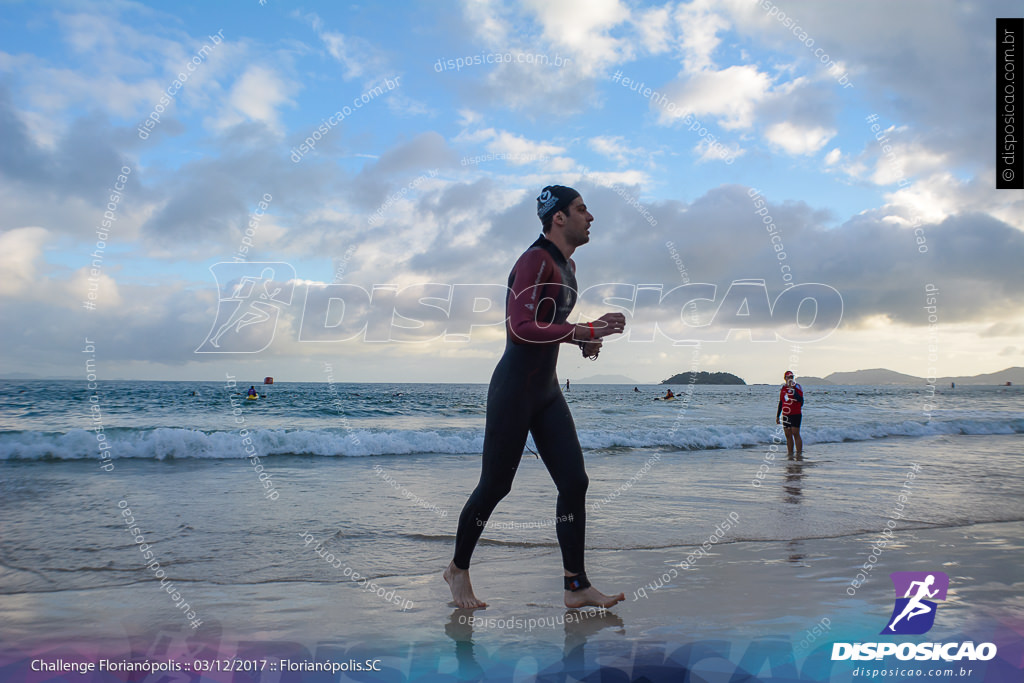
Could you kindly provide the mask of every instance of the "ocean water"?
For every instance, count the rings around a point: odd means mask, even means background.
[[[283,383],[258,388],[270,396],[251,403],[235,393],[247,390],[249,382],[228,389],[223,382],[101,382],[94,392],[81,381],[0,382],[0,460],[74,460],[100,457],[94,430],[101,426],[113,459],[243,459],[247,456],[238,432],[248,430],[260,456],[313,456],[334,457],[478,454],[482,447],[487,386],[480,384],[361,384]],[[584,450],[591,453],[639,449],[694,450],[750,448],[772,441],[778,386],[695,386],[688,396],[685,385],[673,387],[682,397],[670,402],[653,401],[665,388],[647,385],[638,394],[625,385],[576,385],[566,394]],[[922,387],[843,387],[806,387],[805,422],[801,431],[806,445],[906,436],[1024,434],[1024,390],[1020,387],[963,387],[931,395]]]
[[[280,597],[327,585],[347,605],[364,598],[357,587],[316,554],[315,545],[328,548],[347,566],[417,604],[409,613],[425,610],[423,588],[449,562],[460,508],[477,482],[485,412],[486,385],[422,384],[274,384],[266,398],[250,403],[235,395],[253,383],[102,382],[94,393],[79,381],[3,382],[0,386],[0,635],[9,642],[98,635],[111,626],[96,618],[96,602],[129,595],[141,621],[174,619],[154,582],[123,520],[128,507],[163,568],[181,590],[232,632],[284,637],[308,626],[309,612]],[[721,543],[787,543],[879,533],[894,518],[899,530],[944,529],[1024,521],[1024,392],[1015,387],[960,387],[931,397],[920,387],[806,387],[803,460],[792,460],[774,442],[777,387],[697,387],[674,402],[653,401],[664,389],[656,386],[577,385],[566,395],[576,421],[588,468],[588,552],[665,552],[679,560],[733,516]],[[474,558],[475,567],[527,562],[559,573],[553,521],[555,490],[541,462],[527,450],[511,495],[498,506]],[[345,630],[345,620],[332,612],[318,616],[320,625]],[[656,565],[619,581],[641,583],[662,570]],[[386,626],[367,618],[363,632]],[[787,561],[800,564],[800,550],[793,549]],[[101,459],[97,434],[108,444]]]

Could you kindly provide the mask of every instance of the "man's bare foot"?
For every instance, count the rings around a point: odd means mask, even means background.
[[[606,608],[610,607],[624,600],[625,597],[623,593],[613,596],[609,596],[597,591],[594,587],[590,587],[576,591],[565,590],[564,602],[566,607],[571,608],[578,608],[586,606],[592,606]]]
[[[488,605],[476,597],[473,591],[468,570],[464,570],[456,567],[453,561],[444,572],[443,577],[451,589],[453,600],[458,607],[467,609],[484,608]]]

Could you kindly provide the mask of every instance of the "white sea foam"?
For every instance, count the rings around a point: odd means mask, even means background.
[[[346,457],[418,454],[479,454],[483,445],[483,431],[478,429],[424,430],[308,430],[252,429],[250,433],[260,456],[277,455],[304,455]],[[775,426],[744,427],[721,425],[703,425],[672,431],[666,428],[642,428],[607,430],[581,429],[578,434],[584,450],[626,448],[657,448],[679,450],[733,449],[770,444],[775,433]],[[112,429],[106,431],[113,458],[167,459],[171,458],[243,459],[247,457],[238,432],[204,431],[176,428]],[[995,419],[959,419],[925,422],[906,420],[897,422],[804,428],[803,439],[806,444],[862,441],[891,437],[919,437],[962,434],[975,435],[1024,433],[1024,419],[1003,417]],[[0,433],[0,460],[73,460],[99,457],[93,432],[75,429],[63,434],[33,431]]]

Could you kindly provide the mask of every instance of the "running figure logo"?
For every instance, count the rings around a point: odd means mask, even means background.
[[[267,348],[273,340],[281,308],[291,305],[296,275],[293,266],[283,262],[220,262],[210,267],[218,286],[218,308],[216,318],[207,337],[195,352],[200,353],[257,353]]]
[[[917,635],[926,633],[933,626],[936,614],[937,604],[931,600],[945,600],[949,584],[948,575],[942,572],[895,572],[890,575],[896,594],[895,605],[888,624],[881,634]]]

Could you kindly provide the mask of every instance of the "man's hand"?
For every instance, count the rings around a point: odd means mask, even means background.
[[[602,338],[609,335],[623,332],[625,327],[625,316],[621,313],[607,313],[593,323],[596,338]]]
[[[576,325],[576,330],[573,337],[577,342],[592,342],[610,335],[622,333],[625,327],[625,316],[621,313],[607,313],[591,323],[582,323]]]
[[[602,345],[601,341],[584,342],[581,346],[583,356],[588,358],[595,359],[598,357]]]

